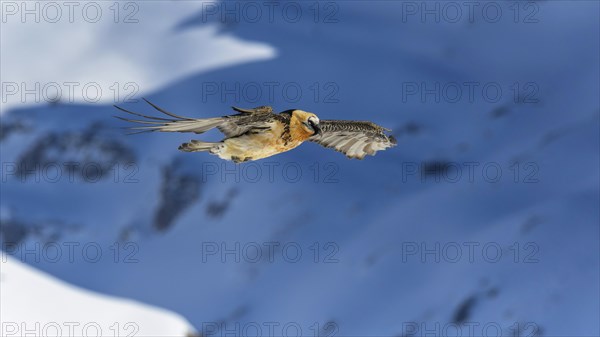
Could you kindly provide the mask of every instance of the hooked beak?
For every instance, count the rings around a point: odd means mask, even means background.
[[[314,134],[312,135],[318,135],[322,133],[322,131],[319,125],[314,123],[310,122],[311,125],[314,130]]]

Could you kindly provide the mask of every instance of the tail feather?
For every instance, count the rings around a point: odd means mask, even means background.
[[[157,126],[140,127],[149,130],[158,130],[164,132],[193,132],[198,134],[203,133],[212,129],[218,126],[223,123],[223,117],[215,117],[217,118],[212,118],[189,120],[182,120],[161,125]]]
[[[144,126],[131,127],[130,130],[138,130],[134,133],[156,131],[167,132],[191,132],[200,134],[219,126],[226,120],[222,117],[207,118],[197,119],[180,116],[167,111],[144,99],[151,106],[158,111],[168,116],[173,117],[173,119],[151,116],[146,115],[124,109],[120,107],[114,106],[121,111],[138,117],[142,117],[144,119],[131,119],[118,116],[113,116],[119,119],[129,122],[143,125]]]

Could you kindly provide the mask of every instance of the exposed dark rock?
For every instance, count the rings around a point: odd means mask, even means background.
[[[436,161],[423,162],[421,166],[422,175],[427,176],[440,176],[448,173],[452,167],[452,163],[447,161],[439,160],[434,160]]]
[[[470,296],[461,303],[455,311],[452,319],[453,323],[459,324],[464,322],[468,320],[472,313],[473,308],[477,303],[477,298],[474,296]]]
[[[494,119],[502,117],[508,114],[511,111],[505,106],[500,106],[492,110],[491,115]]]
[[[499,293],[499,289],[495,287],[488,289],[487,294],[488,298],[492,299],[497,297]]]
[[[416,134],[420,132],[422,128],[420,125],[415,122],[408,122],[404,127],[403,131],[404,130],[407,134]]]
[[[3,246],[2,244],[3,249],[6,245],[17,245],[29,235],[30,230],[26,224],[17,221],[11,220],[0,220],[0,236]]]
[[[8,138],[11,134],[19,132],[27,132],[31,130],[31,127],[27,126],[25,123],[20,120],[10,121],[3,120],[0,124],[0,142]]]
[[[233,188],[233,189],[229,190],[226,196],[223,200],[219,201],[211,201],[208,205],[206,211],[210,217],[215,218],[222,217],[229,207],[232,201],[238,193],[237,189]]]
[[[98,132],[102,127],[98,124],[92,124],[89,128],[81,132],[72,132],[50,133],[41,137],[27,150],[21,155],[17,163],[16,173],[18,178],[25,179],[31,176],[49,170],[53,170],[52,179],[55,177],[54,172],[60,172],[69,176],[79,178],[85,182],[96,182],[108,176],[114,175],[113,168],[117,165],[129,165],[135,161],[135,156],[133,151],[121,142],[103,136]]]
[[[335,320],[328,320],[326,323],[321,326],[321,330],[319,334],[319,336],[334,336],[338,335],[339,331],[339,327]]]
[[[162,183],[160,191],[160,203],[155,215],[153,227],[160,231],[164,231],[173,225],[174,220],[186,209],[199,199],[201,180],[198,176],[179,171],[177,161],[173,161],[169,166],[165,167],[162,171]]]
[[[203,329],[203,333],[206,333],[207,337],[209,336],[226,335],[224,330],[229,329],[229,330],[234,329],[239,325],[239,321],[250,311],[249,306],[243,305],[234,309],[234,311],[229,314],[228,317],[220,319],[210,323],[210,329]]]
[[[566,133],[564,129],[557,129],[549,131],[545,134],[544,134],[540,141],[540,147],[546,146],[547,145],[557,140],[563,136],[566,134],[564,133]]]
[[[60,241],[63,234],[76,232],[80,229],[80,225],[74,224],[68,224],[64,222],[55,220],[46,220],[39,222],[31,222],[25,221],[19,218],[5,218],[0,220],[0,240],[2,247],[7,251],[12,250],[21,244],[26,238],[33,238],[41,244]]]
[[[534,215],[530,217],[522,224],[521,229],[521,234],[527,234],[536,227],[543,222],[543,220],[540,216]]]
[[[539,337],[543,336],[543,328],[537,324],[530,321],[531,322],[519,322],[511,327],[511,331],[510,335],[518,337]]]

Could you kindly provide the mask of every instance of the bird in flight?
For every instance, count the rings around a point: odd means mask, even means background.
[[[114,116],[125,121],[144,125],[129,128],[138,132],[160,131],[165,132],[189,132],[201,134],[216,127],[226,137],[219,142],[207,142],[195,140],[180,145],[178,149],[187,152],[208,152],[225,160],[230,160],[238,163],[265,158],[294,149],[306,141],[314,142],[345,154],[349,158],[362,159],[367,155],[374,155],[378,151],[395,146],[397,142],[393,136],[384,134],[389,130],[371,122],[342,120],[320,120],[315,114],[297,109],[288,110],[275,114],[271,106],[262,106],[251,109],[232,108],[238,114],[211,118],[187,118],[169,112],[144,99],[151,106],[170,118],[149,116],[124,109],[115,105],[116,108],[126,113],[137,116],[144,119],[130,119],[118,116]]]

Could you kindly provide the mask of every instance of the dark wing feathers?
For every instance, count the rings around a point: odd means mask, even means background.
[[[149,104],[155,109],[164,114],[173,118],[166,118],[150,116],[127,110],[115,105],[116,108],[126,113],[144,118],[145,119],[129,119],[118,116],[113,116],[119,119],[129,122],[141,124],[145,126],[134,127],[128,128],[131,130],[137,130],[139,132],[149,132],[153,131],[170,132],[191,132],[199,134],[207,131],[216,127],[227,137],[235,137],[254,130],[258,131],[268,129],[268,124],[274,120],[284,118],[271,113],[272,108],[267,106],[263,106],[252,109],[244,109],[233,107],[234,110],[240,112],[239,114],[221,117],[197,119],[180,116],[167,111],[144,99]]]
[[[272,107],[270,106],[260,106],[255,108],[249,109],[245,109],[237,107],[232,107],[233,110],[241,113],[252,114],[257,114],[272,113],[273,111]]]
[[[245,114],[240,114],[223,117],[224,121],[219,125],[217,127],[227,138],[239,136],[248,132],[255,131],[262,131],[272,128],[269,124],[276,120],[281,120],[277,114],[267,113],[249,114],[243,113]]]
[[[323,120],[319,124],[322,131],[321,134],[312,137],[308,140],[318,143],[323,146],[334,149],[345,154],[349,158],[363,159],[367,155],[373,155],[378,151],[387,149],[396,145],[396,139],[392,136],[387,136],[384,132],[389,130],[371,122],[363,121]]]

